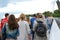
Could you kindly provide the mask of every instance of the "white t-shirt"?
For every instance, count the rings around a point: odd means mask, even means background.
[[[19,28],[20,34],[17,40],[28,40],[28,36],[27,38],[28,34],[30,34],[30,30],[29,25],[26,21],[21,21],[21,20],[17,23],[19,24]]]

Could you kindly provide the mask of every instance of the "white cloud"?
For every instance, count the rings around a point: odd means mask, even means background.
[[[52,3],[56,1],[52,0],[31,0],[33,1],[28,1],[20,2],[16,2],[16,4],[9,3],[7,6],[8,7],[0,8],[0,12],[13,12],[18,11],[19,12],[20,10],[20,14],[22,12],[26,14],[32,14],[38,12],[51,11],[55,10],[56,9],[57,9],[56,3]]]

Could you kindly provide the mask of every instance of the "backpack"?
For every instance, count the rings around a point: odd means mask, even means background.
[[[42,21],[37,21],[38,24],[37,25],[35,29],[37,36],[41,37],[45,37],[46,35],[46,30],[47,32],[46,27],[45,25],[44,25]]]

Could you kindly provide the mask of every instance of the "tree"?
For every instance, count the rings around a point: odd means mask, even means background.
[[[60,17],[60,10],[55,10],[53,16],[56,17]]]
[[[49,11],[46,11],[42,13],[46,16],[45,17],[52,15],[53,13]]]

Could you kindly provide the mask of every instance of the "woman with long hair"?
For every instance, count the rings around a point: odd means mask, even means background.
[[[17,40],[17,36],[19,35],[19,31],[18,28],[19,28],[19,26],[14,15],[10,15],[7,23],[6,22],[2,30],[2,34],[4,34],[5,32],[6,40]],[[4,36],[4,35],[3,36]]]
[[[18,39],[19,40],[31,40],[30,31],[29,25],[25,18],[26,17],[25,14],[21,14],[20,17],[20,19],[18,23],[19,25],[20,35]]]

